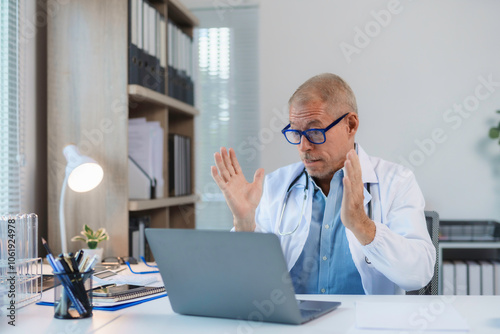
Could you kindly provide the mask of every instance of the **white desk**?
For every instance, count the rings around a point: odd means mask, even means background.
[[[178,315],[173,312],[167,297],[113,312],[95,311],[93,318],[80,320],[59,320],[53,318],[53,308],[46,306],[31,305],[19,310],[16,316],[16,328],[9,326],[4,315],[0,320],[0,334],[17,333],[29,334],[40,333],[65,333],[69,334],[92,333],[127,333],[140,334],[161,332],[166,333],[202,333],[233,334],[274,333],[285,331],[291,333],[347,333],[353,328],[355,321],[355,312],[354,305],[355,301],[386,302],[399,302],[408,301],[436,303],[445,302],[451,302],[461,315],[467,319],[471,328],[470,333],[500,333],[500,296],[352,296],[338,295],[322,296],[300,295],[300,299],[311,299],[341,301],[342,305],[336,310],[326,315],[301,326],[249,322],[226,319],[209,318]],[[401,333],[395,331],[390,333]]]

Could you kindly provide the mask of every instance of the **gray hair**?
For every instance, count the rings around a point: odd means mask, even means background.
[[[357,105],[354,93],[348,84],[340,77],[334,74],[328,73],[324,73],[315,76],[309,79],[300,86],[294,93],[289,100],[289,107],[293,104],[297,104],[302,106],[312,101],[319,100],[326,103],[330,107],[328,111],[334,114],[339,113],[332,109],[336,107],[346,106],[353,112],[357,113]]]

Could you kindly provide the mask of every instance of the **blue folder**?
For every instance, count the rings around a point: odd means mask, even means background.
[[[150,298],[144,299],[137,301],[133,301],[129,303],[122,304],[114,306],[95,306],[94,305],[93,310],[106,311],[115,311],[123,309],[132,306],[136,305],[153,300],[165,297],[168,295],[166,294],[162,294],[160,295],[156,295]],[[37,305],[48,306],[54,306],[54,302],[38,302]]]

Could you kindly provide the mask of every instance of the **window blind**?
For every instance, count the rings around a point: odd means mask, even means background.
[[[233,219],[222,194],[211,177],[210,166],[214,165],[213,155],[222,146],[234,148],[245,176],[250,183],[256,170],[260,165],[260,152],[257,144],[259,128],[258,63],[258,8],[254,7],[247,8],[229,8],[223,12],[219,9],[192,10],[201,22],[195,33],[195,44],[197,51],[195,76],[196,88],[195,104],[201,112],[195,123],[196,185],[196,190],[201,196],[201,202],[197,203],[196,226],[201,229],[231,229]]]
[[[4,1],[0,1],[0,214],[12,214],[20,212],[21,193],[20,184],[20,167],[18,161],[20,154],[20,139],[21,133],[20,129],[19,80],[19,4],[17,0],[8,0]]]

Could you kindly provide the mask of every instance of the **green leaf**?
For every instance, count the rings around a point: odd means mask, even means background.
[[[489,132],[489,136],[492,140],[493,139],[499,138],[500,134],[500,129],[498,128],[491,128]]]
[[[72,238],[71,241],[75,242],[77,241],[81,241],[86,242],[87,240],[87,239],[80,236],[76,236]]]
[[[91,235],[93,234],[93,230],[86,224],[84,226],[84,230],[87,234]]]
[[[99,228],[96,233],[96,238],[98,238],[103,234],[101,233],[105,232],[104,228]]]
[[[500,114],[500,110],[495,111]]]
[[[109,240],[109,236],[106,234],[102,235],[98,238],[98,240],[99,242],[107,240]]]

